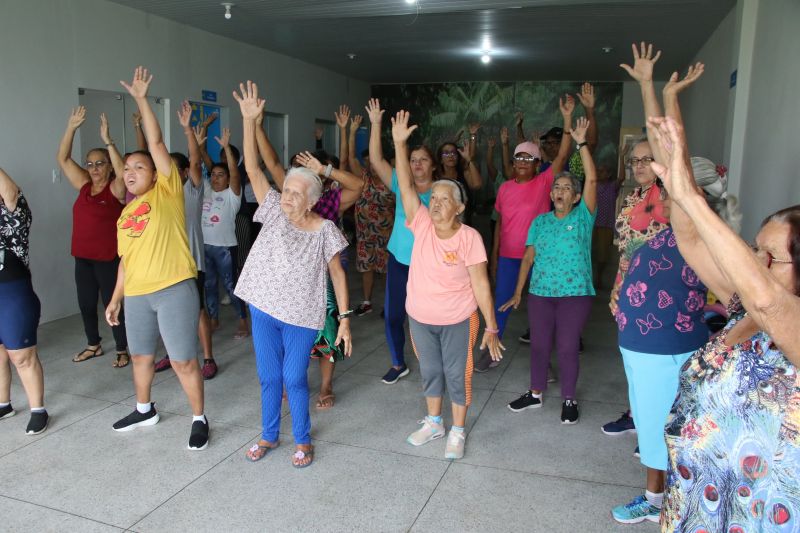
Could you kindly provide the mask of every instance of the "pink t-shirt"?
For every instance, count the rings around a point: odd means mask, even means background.
[[[448,325],[460,323],[470,317],[478,309],[467,267],[488,261],[481,235],[473,228],[462,224],[461,228],[449,239],[438,238],[427,208],[422,204],[411,223],[406,222],[414,237],[407,288],[406,312],[417,321],[429,325]]]
[[[526,183],[517,183],[514,179],[510,179],[501,185],[497,195],[495,207],[500,216],[501,225],[500,232],[499,255],[503,257],[518,259],[523,257],[525,252],[525,243],[531,223],[537,216],[550,211],[550,193],[554,178],[552,166]]]

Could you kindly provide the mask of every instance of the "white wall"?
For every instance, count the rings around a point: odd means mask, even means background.
[[[185,98],[200,100],[201,89],[217,90],[220,105],[229,106],[234,143],[241,145],[241,121],[231,93],[235,83],[250,78],[258,83],[270,111],[289,114],[289,152],[312,147],[314,119],[330,117],[341,102],[360,110],[369,97],[369,85],[300,61],[101,0],[27,0],[23,2],[4,2],[0,26],[0,116],[5,134],[0,145],[0,165],[20,184],[31,204],[34,217],[31,256],[35,287],[43,305],[42,322],[77,312],[72,259],[70,255],[71,209],[76,193],[65,179],[53,184],[52,171],[56,168],[55,155],[70,108],[78,104],[77,87],[119,91],[119,79],[130,79],[135,65],[145,64],[155,75],[150,94],[170,99],[170,120],[173,116],[176,103]],[[186,150],[185,140],[179,128],[172,127],[168,137],[171,150]],[[77,143],[72,157],[81,162],[84,148]],[[98,127],[97,117],[91,117],[83,127]]]
[[[754,236],[762,219],[767,215],[781,208],[800,203],[800,144],[799,137],[800,111],[797,89],[800,84],[800,3],[796,0],[763,0],[758,2],[756,32],[749,96],[750,103],[747,114],[740,195],[744,209],[743,236],[750,239]]]

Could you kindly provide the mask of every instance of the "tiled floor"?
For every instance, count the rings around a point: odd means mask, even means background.
[[[293,449],[288,414],[283,418],[282,446],[255,465],[246,460],[243,453],[260,435],[260,400],[250,340],[233,341],[234,319],[229,307],[224,309],[227,322],[214,338],[220,374],[206,385],[206,412],[212,424],[212,441],[206,452],[191,452],[186,449],[191,413],[172,370],[157,375],[152,394],[162,416],[160,424],[128,433],[112,432],[111,424],[135,405],[130,369],[112,369],[113,340],[105,330],[107,355],[78,365],[69,360],[85,341],[78,315],[40,326],[40,353],[44,366],[51,427],[41,436],[29,437],[23,433],[28,418],[25,396],[15,375],[11,398],[19,415],[0,422],[0,530],[5,531],[418,531],[527,531],[540,532],[657,531],[655,524],[621,527],[612,522],[608,510],[641,492],[645,473],[631,453],[636,445],[634,436],[612,438],[602,434],[599,427],[626,409],[626,383],[604,297],[599,297],[584,335],[586,347],[578,389],[582,417],[576,426],[561,426],[558,384],[547,393],[543,409],[514,414],[505,405],[528,387],[528,347],[516,341],[526,322],[524,309],[512,314],[503,364],[486,374],[475,376],[473,402],[469,413],[466,457],[457,462],[445,461],[443,439],[417,449],[404,442],[425,413],[419,374],[412,355],[412,374],[391,387],[378,380],[389,365],[378,299],[375,312],[353,322],[355,354],[336,369],[336,406],[330,411],[311,413],[317,456],[311,468],[296,471],[289,463]],[[309,372],[312,388],[319,385],[318,370],[313,362]],[[359,280],[352,279],[352,295],[359,294]]]

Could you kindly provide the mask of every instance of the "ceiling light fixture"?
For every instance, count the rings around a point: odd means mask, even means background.
[[[347,55],[348,59],[353,60],[355,60],[357,56],[355,53],[348,53]]]
[[[491,57],[488,51],[485,51],[481,57],[481,62],[485,64],[489,64],[491,61]]]
[[[235,4],[228,2],[224,2],[220,4],[225,8],[224,18],[228,20],[230,20],[232,17],[231,9]]]
[[[613,47],[609,46],[605,46],[601,48],[603,52],[607,54],[613,51]]]
[[[417,0],[405,0],[407,4],[408,4],[412,5],[417,3]]]

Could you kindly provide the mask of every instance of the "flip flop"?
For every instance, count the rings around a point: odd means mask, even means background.
[[[277,442],[275,446],[266,446],[255,443],[246,453],[246,458],[252,462],[256,462],[262,459],[271,451],[278,447]]]
[[[101,346],[99,346],[95,349],[85,348],[80,352],[73,357],[72,361],[76,363],[84,362],[96,357],[102,356],[104,353]],[[84,354],[88,352],[91,355],[87,356],[89,357],[79,358]]]
[[[305,468],[309,466],[313,463],[314,457],[314,448],[312,447],[310,451],[305,452],[298,449],[292,457],[292,463],[293,467],[298,468]],[[306,458],[310,458],[309,462],[304,464],[295,462],[304,460]]]
[[[111,365],[115,368],[123,368],[129,365],[130,361],[130,354],[126,351],[118,351],[116,354],[116,361]],[[124,359],[124,363],[122,362]]]
[[[325,410],[329,409],[333,407],[335,403],[335,394],[328,394],[330,395],[320,396],[317,401],[316,406],[316,410]],[[330,400],[330,402],[326,404],[326,400]]]

